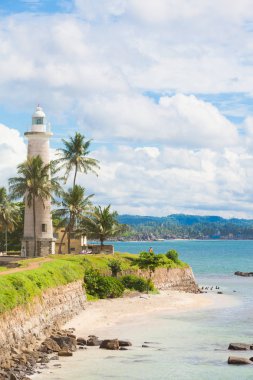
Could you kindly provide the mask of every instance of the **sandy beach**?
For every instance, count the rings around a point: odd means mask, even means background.
[[[102,334],[105,332],[109,334],[114,332],[114,328],[120,324],[131,324],[131,321],[138,323],[144,322],[148,315],[161,314],[165,313],[168,315],[174,313],[191,311],[195,309],[228,307],[233,306],[237,302],[233,296],[225,295],[219,295],[214,293],[200,294],[196,294],[173,291],[160,291],[160,294],[144,294],[131,297],[112,299],[99,300],[94,302],[88,302],[85,310],[75,317],[65,325],[65,328],[75,328],[76,334],[82,336]]]

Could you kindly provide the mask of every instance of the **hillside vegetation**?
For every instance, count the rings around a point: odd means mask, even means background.
[[[142,240],[165,239],[181,238],[200,239],[253,239],[253,220],[241,219],[227,219],[217,216],[204,216],[177,214],[173,214],[165,217],[142,216],[134,215],[120,215],[118,218],[119,223],[126,224],[129,228],[121,238],[127,240]]]

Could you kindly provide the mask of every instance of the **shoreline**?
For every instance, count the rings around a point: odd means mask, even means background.
[[[239,304],[240,301],[233,295],[229,295],[209,293],[194,294],[175,291],[162,291],[158,294],[152,295],[143,294],[132,297],[109,299],[104,299],[93,302],[87,302],[85,309],[63,326],[62,329],[74,329],[74,334],[78,337],[86,338],[90,335],[98,336],[99,339],[114,339],[116,338],[131,341],[133,345],[130,349],[130,353],[140,350],[141,342],[138,333],[139,328],[156,322],[161,317],[172,318],[183,313],[210,309],[221,309],[233,307]],[[53,362],[49,362],[46,369],[40,369],[41,374],[35,373],[30,379],[55,379],[59,374],[63,374],[71,365],[80,366],[85,357],[105,358],[109,355],[118,355],[114,352],[105,350],[99,350],[98,347],[87,347],[87,350],[77,350],[74,354],[72,358],[61,358],[57,369]],[[145,340],[152,340],[151,331],[149,329],[145,335]]]
[[[168,315],[209,308],[216,309],[236,306],[239,303],[233,295],[229,295],[210,293],[202,293],[198,294],[190,293],[186,293],[174,290],[160,291],[159,294],[143,294],[132,297],[128,297],[111,299],[101,299],[97,301],[88,302],[84,310],[64,325],[63,328],[74,328],[77,335],[96,335],[98,331],[108,330],[121,323],[128,324],[141,322],[152,315],[161,315],[165,314]]]

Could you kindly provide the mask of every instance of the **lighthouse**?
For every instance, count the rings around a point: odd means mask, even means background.
[[[21,251],[22,256],[30,257],[34,257],[36,251],[38,256],[44,256],[55,253],[54,243],[51,210],[51,199],[44,199],[44,206],[40,199],[36,199],[36,230],[37,250],[35,250],[34,243],[34,233],[33,210],[25,201],[24,232]],[[48,129],[46,123],[46,116],[41,107],[37,106],[35,111],[32,116],[32,125],[30,130],[24,134],[28,141],[28,152],[27,157],[30,158],[34,156],[40,156],[44,164],[49,164],[50,160],[50,152],[49,139],[53,134]]]

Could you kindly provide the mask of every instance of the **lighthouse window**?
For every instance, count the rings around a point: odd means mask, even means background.
[[[38,118],[37,117],[36,124],[40,124],[38,125],[43,124],[43,118]]]
[[[42,232],[47,232],[47,225],[46,224],[42,224]]]

